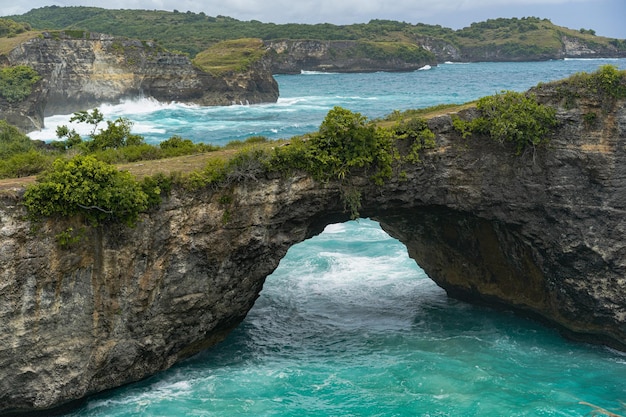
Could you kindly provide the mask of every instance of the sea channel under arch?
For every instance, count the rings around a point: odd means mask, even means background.
[[[623,355],[606,348],[567,341],[555,330],[508,312],[472,305],[448,297],[409,256],[403,244],[387,235],[374,220],[364,219],[326,226],[323,233],[291,247],[276,271],[268,277],[257,302],[244,321],[222,343],[144,381],[91,398],[85,406],[67,415],[73,417],[161,415],[216,416],[360,415],[369,416],[448,415],[583,415],[594,410],[583,401],[618,412],[626,387],[623,377],[626,361]]]

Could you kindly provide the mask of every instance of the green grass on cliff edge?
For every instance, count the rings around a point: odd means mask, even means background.
[[[250,38],[248,39],[242,39],[230,40],[219,42],[211,46],[207,49],[197,54],[192,63],[201,69],[214,75],[221,75],[225,73],[234,71],[238,72],[242,72],[247,70],[266,53],[263,47],[263,42],[259,39]]]

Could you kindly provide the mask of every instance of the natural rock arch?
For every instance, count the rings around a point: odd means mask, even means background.
[[[60,248],[53,237],[70,226],[81,227],[72,220],[45,222],[34,234],[17,199],[3,196],[0,205],[0,412],[43,410],[145,377],[222,340],[245,317],[261,290],[264,281],[291,246],[321,232],[326,225],[349,219],[342,199],[347,186],[361,194],[360,216],[376,219],[391,236],[400,240],[428,275],[452,296],[511,307],[540,317],[584,339],[626,349],[626,182],[626,107],[622,102],[592,127],[586,126],[582,109],[559,110],[560,128],[548,147],[519,157],[512,148],[479,138],[463,139],[453,130],[450,115],[431,119],[428,126],[436,133],[437,147],[380,187],[372,184],[365,175],[351,177],[349,184],[336,182],[320,183],[303,174],[262,178],[218,189],[173,192],[157,210],[144,216],[136,228],[116,227],[87,229],[81,244],[69,249]]]

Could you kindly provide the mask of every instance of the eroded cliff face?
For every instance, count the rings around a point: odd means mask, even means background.
[[[305,40],[279,40],[265,41],[266,47],[274,52],[269,57],[273,73],[283,73],[294,74],[302,71],[343,72],[400,71],[414,71],[426,65],[436,65],[447,61],[460,62],[515,61],[535,61],[570,58],[606,58],[626,56],[626,52],[613,45],[604,46],[587,42],[578,38],[561,35],[559,40],[561,47],[548,48],[544,49],[526,46],[513,42],[506,44],[488,44],[480,43],[476,46],[458,44],[438,38],[423,36],[416,36],[411,40],[415,45],[432,55],[417,62],[409,62],[401,58],[400,54],[395,58],[389,58],[370,56],[360,56],[355,52],[358,48],[358,41],[345,40],[337,41]]]
[[[265,45],[272,53],[267,57],[271,62],[272,72],[276,74],[298,74],[302,71],[339,72],[364,72],[387,71],[414,71],[426,65],[436,65],[435,55],[429,55],[426,48],[423,59],[415,61],[403,59],[399,56],[394,58],[373,56],[373,53],[365,53],[361,50],[362,42],[349,40],[334,41],[312,40],[278,40],[274,41],[265,41]]]
[[[289,247],[320,232],[326,224],[347,220],[339,183],[319,184],[303,174],[290,177],[268,177],[222,188],[192,192],[176,191],[156,210],[144,215],[136,227],[85,228],[82,242],[70,248],[60,248],[54,236],[69,227],[82,228],[75,220],[55,220],[36,225],[25,220],[18,194],[3,197],[0,206],[0,413],[42,410],[145,377],[222,340],[226,334],[242,320],[255,301],[267,275],[275,269]],[[560,127],[548,147],[518,157],[510,146],[497,144],[486,138],[463,139],[452,129],[450,115],[428,121],[437,138],[437,148],[423,155],[421,164],[403,166],[404,173],[381,187],[371,185],[366,175],[353,177],[351,185],[362,193],[361,216],[376,218],[389,234],[399,239],[430,277],[455,297],[504,306],[536,315],[583,339],[626,349],[626,188],[626,103],[588,103],[572,108],[559,107]],[[589,124],[589,112],[598,112],[596,123]]]
[[[186,56],[164,51],[151,42],[123,39],[101,34],[87,33],[84,38],[78,39],[44,33],[43,37],[37,37],[19,45],[7,55],[9,65],[27,65],[33,67],[43,78],[40,86],[41,94],[33,94],[21,107],[30,106],[37,117],[31,122],[28,118],[17,124],[22,128],[30,126],[26,131],[38,129],[43,126],[43,117],[54,114],[66,114],[99,106],[104,103],[115,103],[125,99],[144,97],[167,102],[174,101],[204,105],[224,105],[269,102],[275,102],[278,97],[278,86],[266,64],[260,62],[244,73],[231,73],[219,78],[195,68]]]

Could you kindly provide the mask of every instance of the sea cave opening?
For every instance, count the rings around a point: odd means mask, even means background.
[[[452,297],[432,279],[425,272],[409,254],[406,245],[388,234],[376,220],[366,218],[327,225],[321,233],[291,247],[273,274],[267,277],[259,297],[237,332],[241,335],[245,334],[253,345],[265,346],[271,351],[317,351],[326,346],[340,346],[344,337],[349,338],[355,343],[369,344],[370,338],[386,337],[397,332],[422,334],[433,340],[441,338],[471,338],[494,331],[493,322],[505,323],[511,320],[531,326],[543,326],[539,323],[519,317],[511,310],[496,309],[480,304],[469,303]],[[555,329],[545,328],[546,333]]]
[[[319,416],[336,415],[507,415],[520,410],[532,411],[539,407],[554,411],[567,409],[588,412],[589,408],[578,403],[580,399],[596,404],[607,404],[606,390],[588,391],[589,377],[579,367],[563,372],[569,362],[584,363],[599,352],[586,345],[572,343],[562,338],[556,330],[512,313],[451,298],[410,257],[404,244],[388,235],[375,220],[363,219],[327,225],[322,233],[291,247],[274,273],[267,278],[260,296],[244,321],[219,345],[199,355],[183,366],[204,368],[210,375],[216,405],[251,410],[259,415],[281,408],[295,414]],[[242,382],[255,388],[234,388]]]

